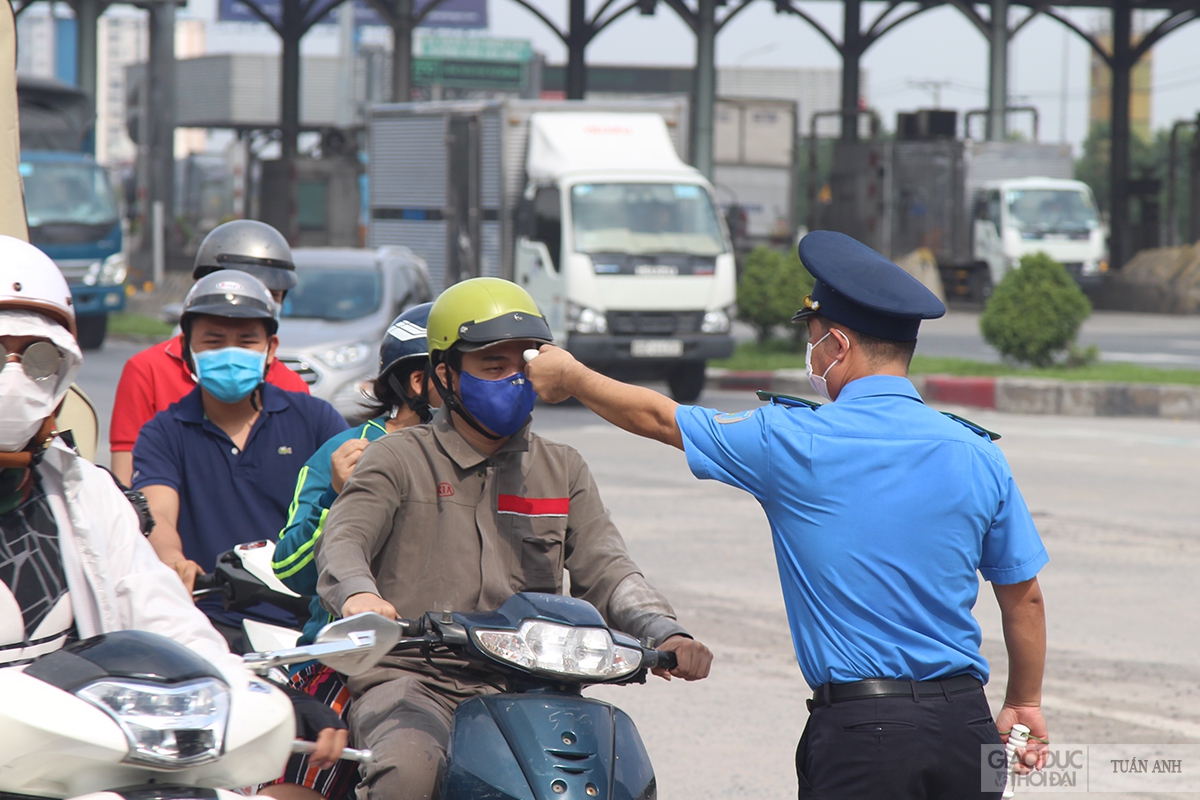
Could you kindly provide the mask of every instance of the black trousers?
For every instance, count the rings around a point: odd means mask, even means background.
[[[984,761],[983,745],[1000,745],[1000,739],[982,688],[958,694],[934,697],[889,697],[849,700],[813,708],[795,754],[800,800],[910,799],[915,800],[963,800],[967,798],[1000,798],[1000,791],[981,792],[981,778]]]

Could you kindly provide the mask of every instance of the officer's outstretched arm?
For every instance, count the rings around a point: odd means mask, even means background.
[[[602,418],[629,432],[683,449],[682,437],[675,416],[678,404],[660,393],[646,388],[625,384],[602,375],[581,364],[568,352],[552,345],[543,345],[535,356],[528,350],[526,373],[539,397],[547,402],[556,403],[573,396]]]

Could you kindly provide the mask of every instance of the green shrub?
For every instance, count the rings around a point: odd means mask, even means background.
[[[798,256],[793,250],[786,255],[766,247],[760,246],[753,249],[745,258],[742,276],[737,291],[738,317],[756,328],[759,342],[764,343],[769,340],[775,327],[787,323],[803,304],[803,298],[812,291],[813,279],[800,263]]]
[[[1091,304],[1064,267],[1043,252],[1022,256],[1019,268],[1009,272],[994,289],[980,321],[983,338],[1007,358],[1039,367],[1050,367],[1058,355],[1071,350],[1081,325],[1091,312]]]

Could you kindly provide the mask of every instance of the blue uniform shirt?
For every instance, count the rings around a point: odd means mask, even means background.
[[[141,430],[133,450],[134,488],[156,485],[169,486],[179,494],[180,507],[177,527],[185,555],[209,572],[214,568],[217,555],[242,543],[276,536],[285,523],[297,476],[302,466],[325,441],[347,428],[346,422],[330,404],[306,394],[288,392],[266,383],[261,388],[262,411],[247,437],[244,450],[236,448],[228,435],[205,417],[199,386],[150,420]],[[222,611],[218,601],[209,599],[199,603],[210,617],[237,626],[244,615],[282,624],[297,624],[293,616],[261,604],[240,615]]]
[[[697,477],[717,480],[750,492],[763,506],[771,527],[786,607],[800,668],[810,687],[873,678],[932,680],[967,672],[986,682],[989,668],[979,652],[981,632],[971,612],[978,595],[977,571],[993,583],[1010,584],[1032,579],[1049,559],[1002,452],[984,436],[924,405],[910,381],[900,377],[870,376],[845,385],[836,402],[814,409],[773,404],[737,415],[681,405],[676,414],[690,468]]]
[[[310,607],[311,616],[305,625],[299,644],[311,643],[322,627],[332,621],[332,616],[321,604],[316,590],[318,573],[314,557],[315,544],[322,534],[325,520],[337,495],[332,486],[331,455],[345,442],[352,439],[375,440],[386,434],[387,415],[338,434],[323,444],[300,470],[285,527],[280,531],[272,562],[275,575],[289,588],[301,595],[312,596]]]

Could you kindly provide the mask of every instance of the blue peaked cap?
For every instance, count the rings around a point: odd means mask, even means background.
[[[934,293],[890,260],[849,236],[833,231],[814,231],[802,238],[798,246],[800,261],[815,279],[814,289],[791,322],[798,322],[817,314],[863,334],[893,341],[915,341],[921,320],[942,317],[947,309]]]

